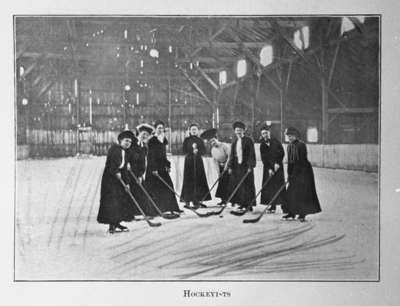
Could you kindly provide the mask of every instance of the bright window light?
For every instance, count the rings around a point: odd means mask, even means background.
[[[268,45],[262,48],[260,54],[260,62],[263,67],[267,66],[272,63],[273,59],[273,50],[272,46]]]
[[[238,60],[237,65],[237,77],[239,78],[245,76],[247,72],[247,64],[245,59],[240,59],[242,60]]]
[[[354,24],[349,18],[345,17],[342,20],[341,30],[341,34],[342,34],[351,30],[355,28],[355,26]]]
[[[24,74],[25,70],[23,66],[21,65],[19,68],[19,74],[21,78]]]
[[[318,141],[318,131],[316,127],[309,127],[307,130],[307,141],[313,143],[319,142]]]
[[[160,57],[159,56],[159,54],[158,50],[154,49],[151,49],[149,53],[151,57],[156,58]]]
[[[136,93],[136,103],[138,106],[140,101],[139,100],[140,96],[139,98],[139,93]]]
[[[220,71],[219,74],[219,85],[221,85],[226,84],[227,80],[227,73],[224,69],[224,71]]]
[[[124,39],[127,39],[128,37],[128,31],[126,28],[124,31]]]
[[[302,50],[307,49],[309,46],[309,28],[310,27],[306,26],[300,29],[295,31],[294,36],[294,43],[296,46],[298,48]]]
[[[305,26],[301,29],[303,37],[304,49],[307,49],[309,46],[309,37],[310,39],[309,27],[307,26]]]
[[[140,67],[143,68],[144,66],[144,62],[142,59],[140,62]]]
[[[28,99],[24,98],[22,100],[22,105],[28,105]]]
[[[169,53],[172,53],[173,49],[171,45],[170,44],[168,51],[169,49]]]

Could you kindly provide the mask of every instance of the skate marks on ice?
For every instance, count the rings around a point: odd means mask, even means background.
[[[333,279],[361,279],[370,278],[376,262],[374,252],[376,202],[374,196],[375,184],[373,175],[355,172],[316,169],[321,200],[324,204],[324,214],[309,217],[311,221],[305,223],[280,221],[281,214],[267,215],[257,224],[242,224],[242,218],[229,214],[229,206],[222,217],[199,218],[190,211],[185,211],[181,218],[173,220],[160,220],[164,225],[157,229],[149,228],[143,221],[127,223],[131,232],[112,235],[107,234],[107,227],[96,222],[96,218],[99,201],[101,175],[104,168],[104,157],[95,157],[90,159],[67,159],[18,161],[17,168],[16,243],[16,279],[76,279],[127,280],[224,280]],[[211,211],[217,201],[207,202]],[[258,205],[253,215],[259,213],[263,207]]]
[[[119,245],[122,250],[110,256],[110,260],[114,262],[113,267],[106,272],[110,275],[115,275],[120,279],[155,279],[154,275],[164,275],[168,279],[195,280],[236,279],[271,279],[270,275],[275,275],[283,272],[292,274],[288,276],[293,278],[305,271],[313,272],[328,271],[338,273],[342,270],[350,270],[365,260],[338,248],[329,247],[345,238],[345,234],[329,235],[321,235],[311,222],[303,224],[296,222],[290,224],[277,220],[280,226],[274,226],[263,224],[250,229],[251,233],[245,233],[242,228],[229,228],[229,235],[224,234],[224,225],[217,233],[211,224],[205,224],[196,228],[196,224],[189,228],[182,226],[182,234],[158,235],[159,239],[148,239],[136,241],[130,249],[123,244]],[[229,222],[239,222],[237,218],[233,217]],[[188,239],[194,242],[188,243]]]

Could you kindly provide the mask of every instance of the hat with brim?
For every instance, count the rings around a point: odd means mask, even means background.
[[[204,139],[209,140],[213,138],[216,138],[217,136],[217,129],[213,128],[212,128],[210,129],[209,129],[203,132],[200,136],[203,140]]]
[[[260,131],[265,130],[269,131],[270,129],[271,131],[271,125],[269,125],[265,124],[261,126]]]
[[[296,136],[297,138],[300,137],[300,133],[296,128],[292,127],[288,127],[286,130],[285,134],[289,136]]]
[[[238,128],[245,129],[245,127],[246,127],[244,123],[240,121],[235,121],[237,122],[234,122],[232,126],[233,126],[233,130],[234,129]]]
[[[133,132],[128,130],[125,131],[121,132],[118,136],[118,141],[122,141],[120,140],[127,138],[132,140],[133,142],[136,138]]]
[[[144,123],[139,125],[135,128],[137,129],[139,133],[144,131],[150,134],[152,134],[154,130],[154,128],[150,125],[146,123]]]

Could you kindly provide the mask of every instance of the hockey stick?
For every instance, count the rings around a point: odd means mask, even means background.
[[[179,198],[180,198],[180,195],[176,193],[176,191],[172,188],[168,184],[159,174],[154,174],[167,188]],[[204,214],[199,213],[195,210],[190,208],[184,207],[190,210],[196,214],[197,216],[202,217],[207,217],[213,215],[213,213],[212,212],[208,212]]]
[[[273,197],[262,212],[261,212],[259,216],[254,219],[245,219],[244,218],[243,223],[254,223],[258,222],[270,207],[271,205],[276,199],[286,186],[288,182],[289,181],[285,181],[285,182],[279,189],[275,194]]]
[[[240,188],[244,181],[247,177],[249,175],[250,171],[247,171],[246,173],[239,182],[231,194],[226,201],[228,204],[236,193],[239,188]],[[214,215],[219,215],[224,211],[227,206],[227,204],[225,204],[219,211],[213,212],[211,213]]]
[[[128,171],[135,181],[137,185],[139,185],[140,188],[146,196],[151,204],[155,209],[160,216],[165,219],[175,219],[179,217],[180,216],[174,213],[169,214],[167,213],[163,213],[158,207],[150,195],[145,188],[140,182],[136,175],[135,175],[131,169],[128,169]]]
[[[140,206],[137,201],[129,190],[129,188],[122,179],[123,178],[118,178],[118,179],[124,188],[124,189],[128,195],[129,195],[133,202],[136,207],[140,212],[150,227],[157,227],[161,226],[161,223],[157,222],[151,222],[145,214],[141,207]]]
[[[221,174],[219,176],[207,193],[204,195],[200,201],[201,202],[203,202],[205,198],[206,198],[208,194],[211,194],[211,192],[213,189],[221,179],[226,172],[227,170],[227,168],[225,168]]]
[[[268,177],[268,178],[264,183],[261,188],[257,193],[253,199],[250,203],[250,205],[256,200],[258,196],[269,182],[275,174],[275,172],[273,175]],[[246,212],[246,210],[242,211],[244,212],[235,211],[231,211],[231,214],[238,216],[243,216]]]

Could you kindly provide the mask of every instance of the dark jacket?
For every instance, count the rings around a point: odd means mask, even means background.
[[[127,153],[125,153],[125,162],[123,167],[119,168],[122,163],[122,152],[123,148],[119,145],[115,144],[109,150],[107,156],[106,163],[102,178],[101,184],[100,205],[97,220],[99,223],[112,224],[116,224],[122,221],[130,221],[134,219],[135,211],[135,206],[123,188],[121,182],[117,179],[116,174],[121,173],[122,178],[125,183],[129,182],[126,169],[127,161]]]
[[[287,203],[286,208],[287,212],[294,214],[304,215],[316,213],[321,211],[320,203],[317,196],[313,171],[312,167],[307,158],[307,152],[306,145],[301,141],[297,140],[288,145],[288,169],[289,185],[286,194]]]

